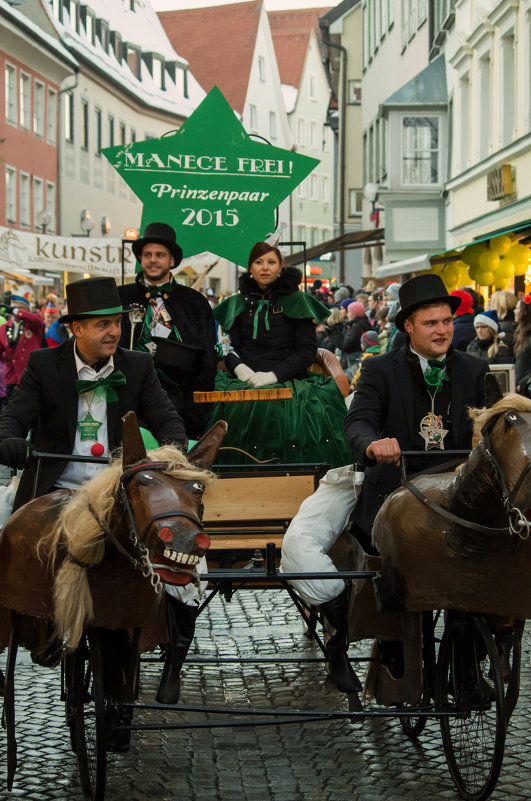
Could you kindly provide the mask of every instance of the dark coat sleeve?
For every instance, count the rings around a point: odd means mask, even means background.
[[[346,443],[351,450],[357,463],[366,465],[375,464],[374,460],[368,458],[365,453],[368,444],[381,437],[385,422],[388,418],[391,394],[384,377],[385,371],[380,370],[377,361],[381,361],[382,357],[376,357],[362,361],[361,372],[356,387],[356,391],[345,420],[344,429]],[[390,358],[385,357],[386,364],[390,370]]]

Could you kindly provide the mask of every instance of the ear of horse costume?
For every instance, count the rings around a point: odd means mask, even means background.
[[[210,468],[213,462],[228,428],[226,421],[219,420],[204,434],[190,450],[188,454],[189,461],[201,468],[206,469]]]
[[[138,424],[137,418],[135,412],[129,411],[122,417],[123,433],[123,445],[122,464],[124,470],[131,465],[145,459],[147,455]]]

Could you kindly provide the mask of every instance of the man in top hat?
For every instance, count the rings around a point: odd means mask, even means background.
[[[26,297],[8,292],[4,296],[6,311],[11,317],[0,327],[0,358],[4,363],[4,371],[6,390],[6,399],[8,400],[19,381],[22,373],[32,352],[43,347],[43,322],[39,314],[31,312],[29,301]]]
[[[151,359],[147,354],[133,353],[118,347],[123,310],[114,278],[99,277],[80,280],[67,285],[68,313],[58,320],[69,323],[74,339],[54,348],[46,348],[32,352],[18,385],[0,418],[0,463],[23,471],[15,499],[15,509],[32,498],[36,463],[30,459],[32,449],[43,452],[103,456],[122,442],[121,418],[127,411],[134,410],[142,424],[149,429],[160,443],[172,443],[186,448],[187,438],[183,422],[160,385]],[[102,465],[48,460],[40,468],[36,491],[37,497],[60,487],[75,487],[83,484],[101,469]],[[81,388],[77,382],[79,378],[86,383]],[[31,440],[25,439],[31,430]]]
[[[439,275],[425,274],[408,280],[399,289],[400,309],[396,317],[396,327],[409,336],[404,346],[375,358],[364,361],[354,397],[345,421],[345,437],[357,463],[365,466],[365,478],[353,516],[354,525],[370,536],[374,518],[387,496],[401,484],[400,457],[402,450],[435,451],[472,448],[472,424],[466,412],[468,406],[484,406],[484,376],[489,370],[484,361],[452,348],[453,316],[461,301],[459,297],[449,295]],[[409,472],[421,471],[440,463],[440,459],[420,457],[407,463]]]
[[[137,307],[123,320],[121,345],[131,349],[151,352],[154,356],[160,380],[175,407],[183,418],[188,436],[196,439],[203,433],[210,409],[210,404],[194,404],[193,391],[213,391],[216,370],[215,325],[210,304],[201,293],[176,282],[170,271],[182,261],[182,251],[176,240],[175,229],[163,222],[152,222],[146,226],[142,237],[132,244],[133,251],[140,265],[135,282],[118,288],[124,306]],[[168,346],[161,348],[158,357],[156,351],[156,339],[164,338],[168,340]],[[192,357],[192,365],[183,363],[185,357]]]

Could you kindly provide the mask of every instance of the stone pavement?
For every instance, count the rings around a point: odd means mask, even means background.
[[[407,739],[396,720],[374,719],[354,724],[344,721],[324,721],[302,725],[134,732],[130,752],[109,755],[106,801],[334,801],[451,801],[459,798],[447,770],[437,722],[431,720],[417,742]],[[5,738],[0,732],[0,801],[52,801],[78,801],[82,799],[75,758],[71,751],[60,698],[60,671],[34,666],[25,651],[20,652],[17,673],[17,734],[19,745],[19,766],[12,793],[5,788]],[[200,666],[186,664],[183,681],[182,703],[328,710],[347,709],[344,697],[334,689],[321,664],[279,664]],[[238,593],[229,604],[217,598],[199,620],[195,651],[202,657],[220,654],[226,656],[318,656],[317,649],[303,636],[301,624],[286,595],[280,591],[247,591]],[[527,755],[531,723],[528,699],[531,686],[531,628],[524,637],[521,697],[510,725],[503,771],[492,801],[529,801],[531,797],[531,757]],[[142,667],[141,700],[153,701],[161,668],[159,663],[147,663]],[[137,713],[138,720],[157,722],[185,716],[157,711]],[[364,655],[369,644],[365,643],[350,650],[353,655]],[[205,715],[188,713],[187,720],[205,720]]]

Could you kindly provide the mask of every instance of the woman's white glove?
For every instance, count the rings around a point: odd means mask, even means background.
[[[244,363],[239,363],[234,369],[234,373],[238,379],[244,382],[251,383],[249,380],[257,374],[254,371]]]
[[[250,385],[256,388],[276,383],[278,383],[277,375],[273,372],[257,372],[247,381]]]

